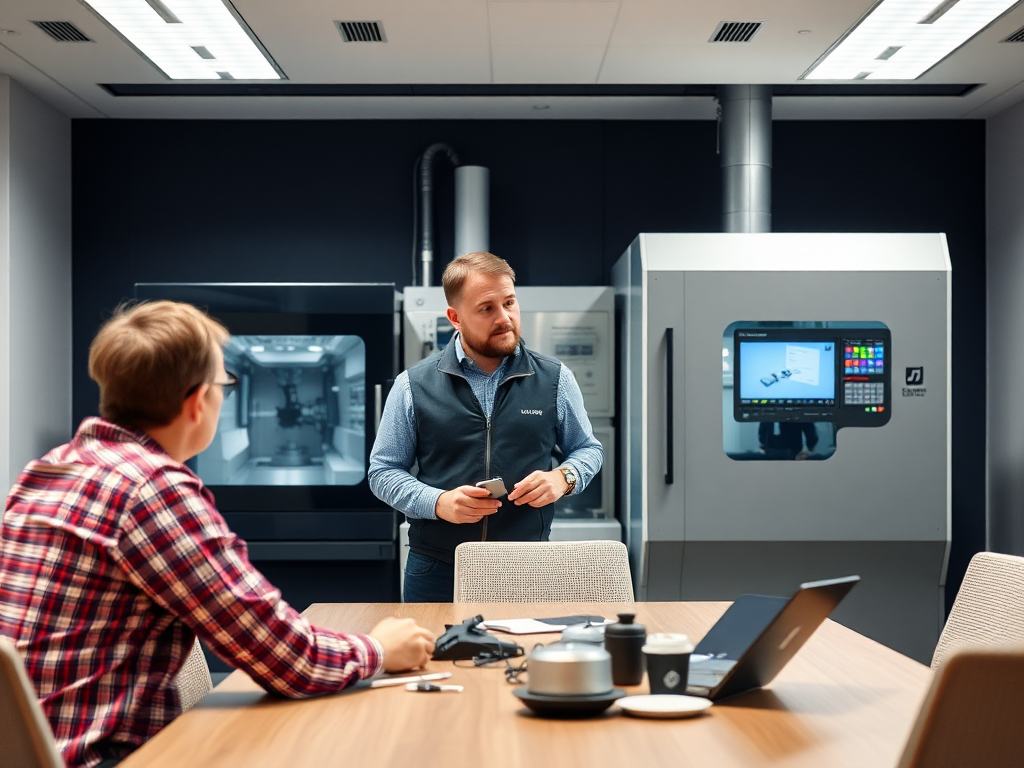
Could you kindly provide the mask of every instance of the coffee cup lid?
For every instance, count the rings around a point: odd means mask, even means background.
[[[694,647],[686,634],[678,633],[656,633],[647,636],[646,644],[642,647],[642,652],[650,654],[671,654],[692,653]]]

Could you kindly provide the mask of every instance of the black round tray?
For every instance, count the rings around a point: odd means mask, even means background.
[[[531,693],[525,688],[517,688],[512,692],[529,708],[540,715],[551,717],[574,718],[591,717],[599,714],[605,710],[616,700],[626,695],[624,690],[616,688],[607,693],[595,695],[565,696],[557,696]]]

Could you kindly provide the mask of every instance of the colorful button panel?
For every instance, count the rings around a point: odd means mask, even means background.
[[[884,373],[884,347],[880,345],[863,346],[854,345],[844,347],[844,363],[846,375],[867,375]]]

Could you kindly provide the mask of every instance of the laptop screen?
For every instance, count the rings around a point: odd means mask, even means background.
[[[693,653],[721,659],[738,660],[755,641],[788,602],[788,598],[758,595],[740,595],[698,644]]]

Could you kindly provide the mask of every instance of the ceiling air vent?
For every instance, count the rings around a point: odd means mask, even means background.
[[[378,21],[336,21],[335,23],[341,35],[345,42],[387,42],[382,23]]]
[[[1010,35],[1001,42],[1019,43],[1024,42],[1024,27],[1023,27]]]
[[[749,42],[753,37],[764,25],[766,21],[721,21],[708,42],[738,42],[742,43]]]
[[[93,42],[72,23],[67,21],[32,21],[32,23],[42,30],[52,38],[59,42]]]

